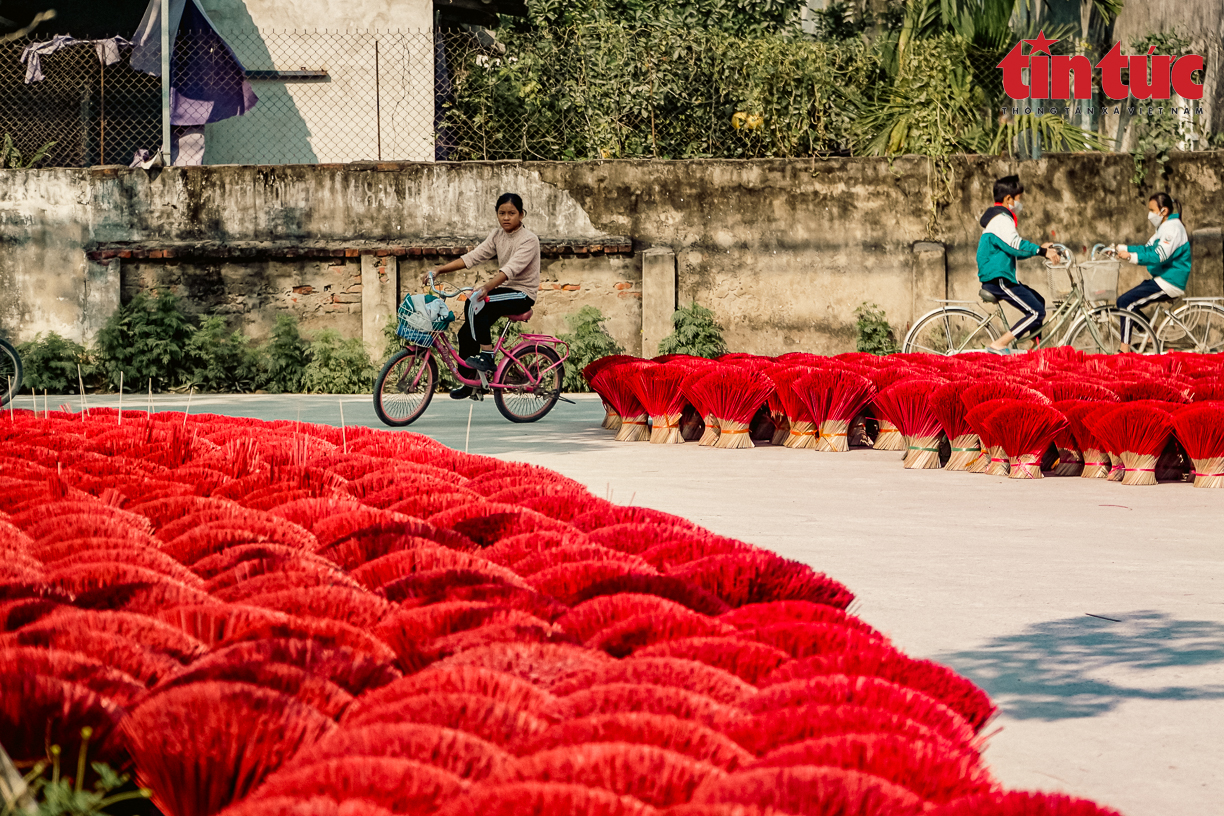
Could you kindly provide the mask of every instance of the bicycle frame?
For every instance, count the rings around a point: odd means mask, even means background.
[[[1070,330],[1070,324],[1078,314],[1087,317],[1091,313],[1086,307],[1082,291],[1073,279],[1071,296],[1061,301],[1057,301],[1055,310],[1048,315],[1042,329],[1042,339],[1036,348],[1047,348],[1060,345],[1065,341],[1066,335]],[[994,306],[995,314],[1003,327],[1004,331],[1008,330],[1009,324],[1001,303],[996,302]],[[1094,323],[1088,320],[1089,330],[1099,347],[1104,348],[1104,344]]]
[[[503,342],[505,336],[504,332],[497,340],[493,353],[502,352],[512,363],[533,388],[539,385],[543,377],[567,360],[570,352],[568,343],[550,335],[534,334],[522,334],[521,339],[538,344],[548,345],[556,350],[558,346],[563,347],[563,352],[559,354],[560,359],[549,367],[540,371],[538,376],[533,376],[513,353],[514,349],[507,349]],[[469,379],[460,373],[461,360],[446,336],[440,333],[436,338],[434,344],[429,350],[436,360],[440,360],[458,381],[470,387],[484,387],[498,389],[523,388],[523,383],[508,384],[479,379]],[[413,387],[417,384],[414,378]]]

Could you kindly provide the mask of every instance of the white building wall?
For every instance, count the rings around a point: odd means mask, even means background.
[[[251,83],[260,101],[249,114],[207,126],[205,164],[345,163],[355,161],[433,161],[434,63],[431,0],[202,0],[205,10],[249,70],[326,70],[327,79],[302,81],[256,80]]]

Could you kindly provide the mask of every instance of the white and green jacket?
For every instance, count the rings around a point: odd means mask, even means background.
[[[983,231],[979,241],[977,252],[978,277],[981,282],[988,282],[1001,278],[1012,283],[1018,283],[1016,276],[1016,260],[1034,257],[1042,251],[1040,246],[1021,238],[1017,230],[1016,215],[1008,208],[997,203],[985,212],[980,221]]]
[[[1147,266],[1149,272],[1163,291],[1173,297],[1179,297],[1184,294],[1191,268],[1192,259],[1190,244],[1186,230],[1178,214],[1169,215],[1144,246],[1131,245],[1127,246],[1132,264]]]

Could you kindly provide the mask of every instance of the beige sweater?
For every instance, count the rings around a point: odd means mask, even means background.
[[[533,300],[537,298],[540,282],[540,245],[538,237],[523,225],[512,233],[507,233],[500,227],[494,229],[484,241],[472,251],[462,256],[466,269],[497,257],[500,271],[508,277],[504,287],[524,293]]]

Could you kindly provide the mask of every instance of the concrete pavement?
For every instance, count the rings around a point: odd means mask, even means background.
[[[469,451],[547,466],[582,482],[598,495],[683,515],[721,534],[733,536],[805,562],[846,583],[859,599],[851,610],[885,632],[907,653],[946,663],[981,684],[1002,708],[985,759],[1007,787],[1063,791],[1111,805],[1129,816],[1224,813],[1224,560],[1224,492],[1171,484],[1142,488],[1091,480],[1056,478],[1025,482],[974,474],[903,470],[899,453],[862,451],[834,454],[766,447],[729,451],[698,447],[616,443],[598,425],[603,413],[596,397],[580,396],[535,425],[512,425],[498,414],[491,401],[454,403],[442,395],[412,429],[463,450],[469,407],[473,408]],[[190,411],[339,424],[341,399],[334,396],[194,396]],[[367,396],[342,398],[346,423],[380,427]],[[155,396],[157,410],[184,410],[187,397]],[[115,398],[90,397],[90,405],[115,405]],[[51,397],[51,404],[78,404],[76,399]],[[143,410],[145,397],[127,401]]]

